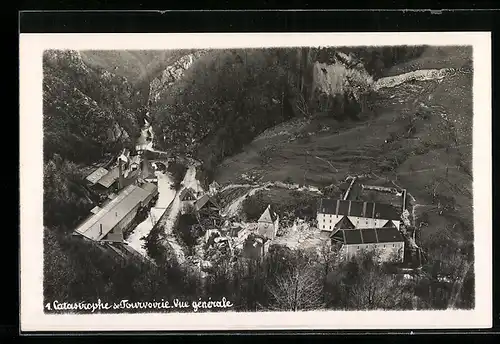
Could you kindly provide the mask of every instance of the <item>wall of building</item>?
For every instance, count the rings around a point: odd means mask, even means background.
[[[107,235],[105,241],[119,242],[123,242],[124,238],[123,237],[123,229],[120,227],[115,226]]]
[[[325,214],[319,213],[318,212],[317,217],[318,226],[320,230],[332,230],[337,223],[341,220],[343,216],[339,215]]]
[[[377,249],[380,254],[380,261],[386,261],[390,260],[396,253],[398,257],[401,262],[403,260],[404,250],[404,242],[395,242],[393,243],[382,243],[351,245],[343,245],[342,252],[345,258],[350,259],[355,256],[365,251],[369,251]]]
[[[114,227],[117,228],[124,232],[130,225],[134,220],[137,214],[137,212],[140,206],[140,204],[138,204]]]
[[[275,229],[275,225],[271,223],[263,222],[258,222],[258,233],[264,236],[271,237],[269,238],[274,239],[275,233],[276,235]]]
[[[381,228],[389,221],[382,219],[364,218],[360,217],[350,216],[348,218],[353,224],[357,228]],[[343,215],[326,214],[318,213],[317,216],[318,226],[320,230],[332,230],[337,223],[343,218]],[[394,221],[396,228],[400,228],[400,221]]]

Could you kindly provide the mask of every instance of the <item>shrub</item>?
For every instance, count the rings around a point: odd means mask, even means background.
[[[251,197],[247,197],[243,202],[243,211],[248,221],[256,221],[262,214],[266,208],[268,204],[264,202],[261,192]]]
[[[187,168],[185,165],[178,162],[172,162],[168,164],[167,171],[171,174],[174,181],[174,186],[176,190],[178,190],[187,170]]]
[[[175,229],[175,232],[190,251],[192,250],[196,243],[198,237],[193,229],[193,225],[197,224],[197,219],[192,213],[187,213],[180,216],[178,223]]]

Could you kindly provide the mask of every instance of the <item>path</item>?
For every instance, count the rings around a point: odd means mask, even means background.
[[[196,178],[196,166],[190,166],[187,171],[182,182],[182,187],[179,191],[175,192],[173,199],[162,218],[159,225],[162,225],[164,230],[165,240],[172,248],[179,264],[185,263],[186,258],[182,248],[173,232],[177,219],[180,215],[181,207],[180,193],[184,188],[189,187],[197,191],[202,190],[200,183]]]

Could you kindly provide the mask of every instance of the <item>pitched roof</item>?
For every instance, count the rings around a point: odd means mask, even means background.
[[[156,185],[152,183],[145,183],[140,186],[140,187],[146,191],[150,193],[155,193],[158,189],[157,185]]]
[[[385,228],[381,229],[376,230],[378,238],[378,242],[380,243],[387,242],[400,242],[404,241],[404,240],[402,235],[397,228]]]
[[[93,185],[97,183],[102,177],[108,173],[108,170],[104,168],[100,167],[99,167],[89,175],[86,178],[86,180],[90,182]]]
[[[272,210],[270,205],[268,205],[268,206],[260,217],[258,221],[259,222],[268,222],[273,223],[275,222],[277,218],[277,214]]]
[[[94,215],[89,218],[76,228],[75,232],[93,240],[100,240],[103,238],[127,215],[141,202],[148,198],[153,191],[145,183],[146,187],[139,187],[135,185],[130,185],[122,190],[117,196],[102,208]]]
[[[318,210],[319,213],[330,214],[353,216],[371,218],[377,218],[391,220],[399,220],[401,215],[401,210],[389,204],[369,202],[345,200],[341,200],[321,199]]]
[[[341,229],[332,235],[332,239],[333,239],[347,245],[366,244],[376,243],[380,243],[403,242],[404,240],[402,235],[397,228],[389,227],[385,228],[366,228],[354,230],[345,230]]]
[[[394,223],[392,223],[394,222],[390,220],[382,227],[387,228],[394,228],[396,227]]]
[[[206,204],[210,202],[211,203],[216,207],[219,208],[219,206],[216,201],[212,198],[208,196],[210,195],[205,194],[195,202],[196,211],[197,210],[199,210],[203,208]]]
[[[180,192],[179,197],[181,201],[190,200],[194,200],[196,199],[194,191],[190,188],[185,188]]]
[[[334,228],[339,229],[354,229],[355,227],[352,223],[348,218],[349,217],[345,216],[336,224],[335,224]]]
[[[107,188],[109,188],[119,177],[119,168],[116,166],[99,180],[97,183]]]

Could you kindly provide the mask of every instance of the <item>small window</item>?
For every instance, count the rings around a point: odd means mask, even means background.
[[[391,245],[394,247],[395,247],[395,244]]]
[[[360,248],[358,245],[357,247],[358,251]]]
[[[329,226],[329,229],[331,229],[331,226]]]
[[[384,249],[386,246],[387,245],[383,245]]]
[[[323,228],[325,228],[325,225],[323,225]]]

